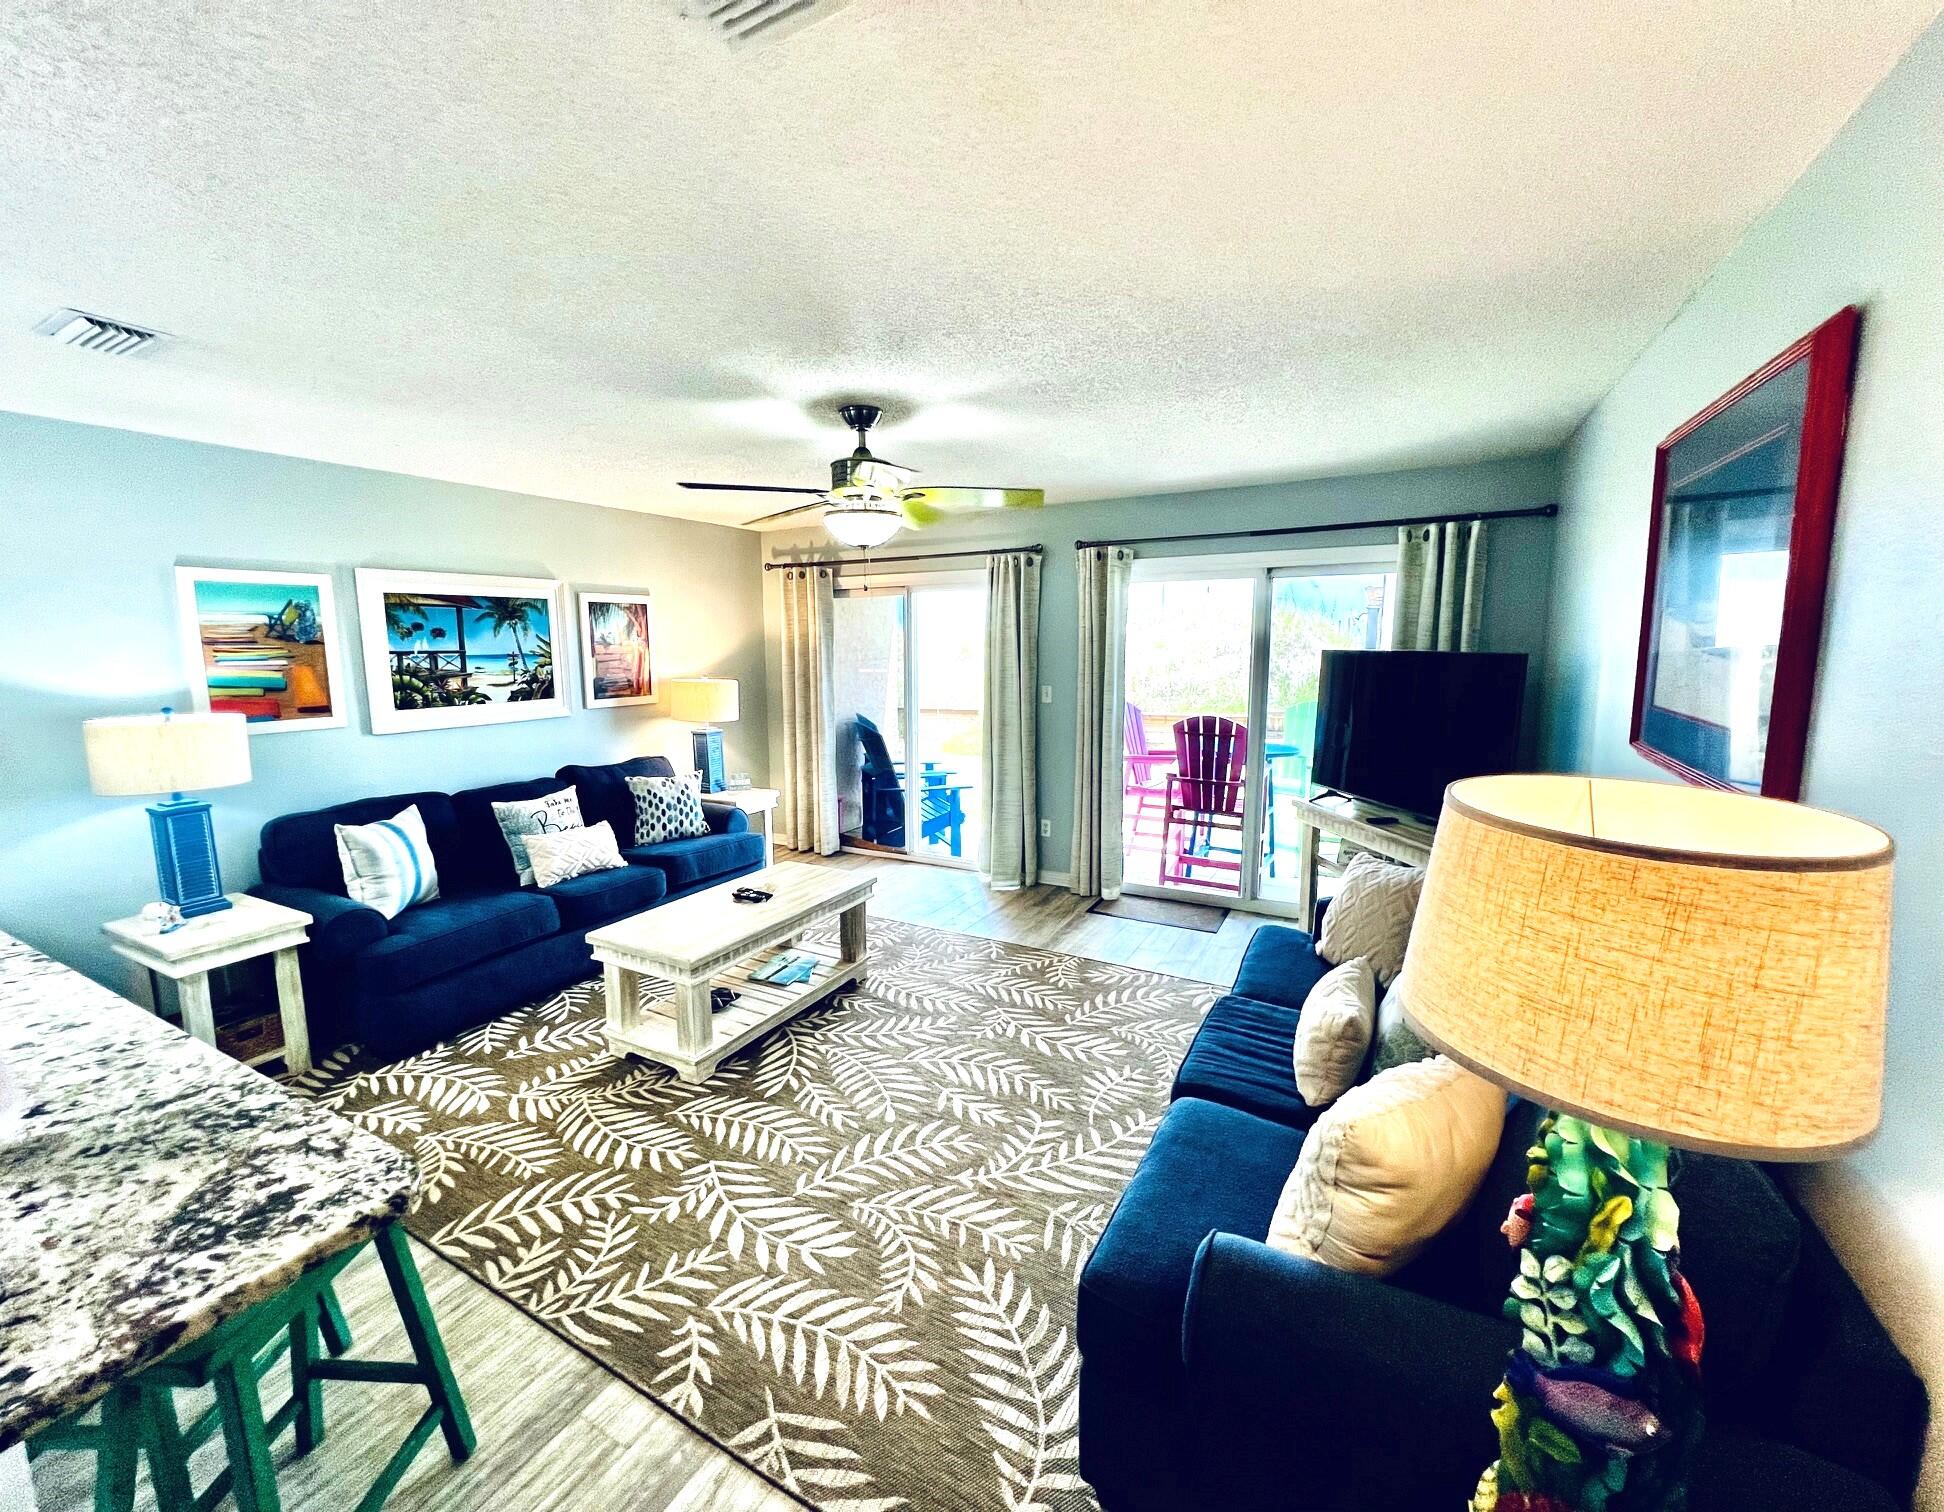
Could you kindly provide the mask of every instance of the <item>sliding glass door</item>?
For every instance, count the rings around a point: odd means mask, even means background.
[[[1395,594],[1395,569],[1384,563],[1346,563],[1339,567],[1301,566],[1271,570],[1269,585],[1269,619],[1266,653],[1265,751],[1267,808],[1257,882],[1258,898],[1293,906],[1298,898],[1296,800],[1310,797],[1321,653],[1330,649],[1388,649]]]
[[[1264,556],[1180,558],[1138,562],[1129,594],[1124,692],[1123,832],[1126,888],[1137,893],[1256,905],[1268,912],[1293,912],[1296,896],[1297,835],[1293,804],[1309,794],[1320,656],[1325,648],[1388,648],[1395,587],[1395,550],[1380,546]]]
[[[953,574],[888,585],[838,589],[834,606],[834,682],[840,829],[845,847],[967,867],[976,864],[983,796],[978,787],[983,743],[983,684],[986,596],[982,579]]]
[[[1245,872],[1249,786],[1247,739],[1255,575],[1216,568],[1137,577],[1129,586],[1124,695],[1123,837],[1126,883],[1186,895],[1234,896]]]

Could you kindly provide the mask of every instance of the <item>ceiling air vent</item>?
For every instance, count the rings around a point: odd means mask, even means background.
[[[752,46],[774,41],[824,19],[845,6],[851,0],[677,0],[679,14],[686,19],[704,22],[732,47]]]
[[[35,328],[59,342],[110,355],[129,355],[147,349],[162,339],[159,333],[72,309],[62,309]]]

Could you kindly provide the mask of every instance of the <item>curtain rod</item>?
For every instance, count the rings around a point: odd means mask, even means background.
[[[1256,538],[1368,529],[1395,528],[1478,520],[1553,517],[1560,511],[1557,502],[1540,506],[1494,511],[1481,511],[1452,515],[1432,515],[1254,529],[1224,532],[1204,532],[1119,539],[1079,540],[1074,548],[1127,546]]]
[[[875,567],[889,564],[971,557],[988,557],[1012,554],[1041,554],[1045,550],[1041,544],[1020,547],[976,549],[873,557],[815,558],[796,561],[776,561],[762,564],[765,572],[795,568],[822,566],[844,567],[849,566]]]

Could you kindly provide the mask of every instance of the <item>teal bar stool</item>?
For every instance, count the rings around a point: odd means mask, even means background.
[[[103,1400],[100,1423],[78,1429],[88,1440],[48,1447],[92,1447],[97,1453],[95,1512],[126,1512],[132,1506],[137,1459],[146,1452],[160,1512],[205,1512],[233,1493],[239,1512],[281,1512],[271,1444],[293,1428],[297,1455],[307,1454],[324,1436],[323,1382],[327,1380],[418,1385],[427,1392],[428,1405],[360,1502],[357,1512],[378,1512],[434,1431],[442,1431],[453,1462],[469,1458],[477,1439],[400,1224],[394,1220],[373,1237],[414,1357],[411,1362],[375,1361],[325,1353],[350,1342],[330,1286],[366,1245],[359,1245],[314,1266],[284,1291],[226,1322],[114,1390]],[[200,1494],[193,1489],[188,1462],[194,1448],[221,1429],[229,1463]],[[290,1361],[291,1395],[283,1406],[266,1418],[258,1381],[287,1351]],[[213,1387],[216,1404],[185,1429],[176,1412],[175,1390]],[[63,1434],[65,1423],[39,1435]]]

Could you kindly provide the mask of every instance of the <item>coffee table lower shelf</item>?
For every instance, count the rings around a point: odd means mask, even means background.
[[[750,974],[783,947],[766,947],[707,978],[667,980],[606,962],[605,967],[608,1046],[617,1054],[632,1054],[673,1067],[684,1082],[704,1082],[719,1063],[772,1028],[865,976],[866,953],[860,949],[853,959],[837,947],[800,944],[793,948],[819,962],[808,981],[782,987],[751,981]],[[718,1013],[710,1008],[711,990],[719,985],[737,993],[737,1000]]]

